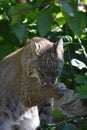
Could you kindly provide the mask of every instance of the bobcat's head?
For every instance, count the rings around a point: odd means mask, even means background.
[[[59,42],[53,43],[43,38],[35,37],[33,39],[32,38],[30,43],[34,43],[33,44],[35,48],[35,52],[37,56],[37,57],[34,61],[33,63],[32,61],[32,66],[36,67],[38,71],[38,73],[43,84],[44,83],[54,83],[56,79],[56,77],[60,75],[63,67],[64,62],[63,53],[64,52],[63,49],[63,40],[61,39],[60,38]]]

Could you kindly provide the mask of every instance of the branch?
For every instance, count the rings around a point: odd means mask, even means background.
[[[30,10],[37,8],[43,8],[47,6],[48,5],[50,5],[54,3],[52,2],[45,2],[47,3],[43,3],[39,5],[29,6],[27,6],[21,10],[17,10],[17,11],[11,14],[10,13],[10,17],[17,15],[21,15]]]

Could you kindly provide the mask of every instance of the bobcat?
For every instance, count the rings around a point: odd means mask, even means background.
[[[33,130],[40,129],[40,126],[47,122],[47,123],[52,122],[52,118],[51,114],[52,108],[52,103],[51,98],[54,97],[59,99],[64,93],[65,88],[60,86],[59,84],[55,83],[56,77],[59,76],[62,70],[64,62],[63,55],[63,43],[62,39],[57,43],[53,43],[49,41],[44,38],[36,37],[35,37],[30,40],[29,41],[28,45],[9,55],[3,59],[0,63],[0,130]]]

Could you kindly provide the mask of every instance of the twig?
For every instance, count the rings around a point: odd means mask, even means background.
[[[77,38],[80,45],[82,49],[83,53],[85,55],[86,61],[87,59],[87,54],[85,48],[82,44],[82,42],[78,35],[77,34]]]
[[[55,124],[56,126],[60,126],[64,124],[66,122],[70,122],[74,120],[70,118],[70,119],[65,120]]]
[[[80,117],[74,118],[70,118],[68,119],[55,124],[56,127],[59,126],[63,125],[65,122],[78,122],[82,120],[87,120],[87,117],[83,118],[85,117],[82,118],[80,115]]]

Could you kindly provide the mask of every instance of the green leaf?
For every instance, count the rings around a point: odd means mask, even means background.
[[[38,30],[40,34],[40,36],[44,37],[49,31],[50,33],[52,22],[52,18],[51,14],[52,8],[47,8],[43,10],[43,12],[42,10],[38,16],[37,24],[38,26]]]
[[[11,25],[13,26],[21,21],[21,15],[14,15],[16,16],[12,16],[11,19]]]
[[[75,80],[77,83],[87,85],[87,75],[77,75],[75,79]]]
[[[53,117],[53,118],[56,122],[58,120],[67,118],[67,117],[63,112],[62,110],[58,109],[54,109],[52,113]]]
[[[76,128],[77,127],[69,123],[65,123],[65,124],[62,129],[63,130],[79,130]]]
[[[81,86],[77,88],[78,93],[80,98],[83,99],[87,99],[87,86],[81,85]]]
[[[15,34],[17,37],[20,43],[22,43],[24,39],[26,36],[26,25],[19,23],[17,24],[16,24],[12,26],[12,30]]]
[[[76,9],[72,9],[74,10],[74,16],[72,17],[68,15],[70,14],[66,13],[67,12],[63,9],[62,11],[64,16],[65,16],[65,18],[70,27],[74,33],[75,34],[79,36],[82,34],[83,30],[86,26],[86,13],[82,12],[78,12]]]

